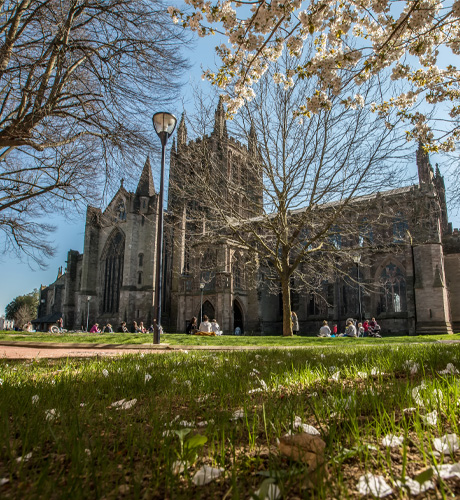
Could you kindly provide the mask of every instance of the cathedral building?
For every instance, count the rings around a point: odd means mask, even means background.
[[[301,334],[315,335],[325,318],[343,330],[346,318],[376,318],[385,334],[451,333],[460,330],[460,309],[454,305],[460,300],[460,233],[448,224],[444,182],[438,167],[434,171],[427,156],[420,146],[415,157],[418,170],[418,184],[356,198],[354,204],[364,215],[374,209],[389,215],[384,226],[378,228],[364,227],[354,235],[335,235],[335,244],[361,249],[355,264],[346,273],[350,278],[324,278],[319,293],[295,292],[295,282],[291,301],[299,319]],[[165,224],[163,326],[166,332],[184,332],[191,316],[216,318],[224,333],[233,333],[237,326],[246,334],[282,334],[282,306],[279,293],[274,293],[263,280],[263,270],[241,245],[224,234],[214,235],[211,240],[203,238],[213,220],[208,206],[188,191],[188,182],[193,173],[189,162],[203,162],[193,168],[207,168],[202,154],[212,155],[214,168],[221,168],[228,181],[225,186],[219,186],[222,195],[231,200],[241,217],[258,217],[254,206],[262,207],[262,175],[245,167],[257,161],[257,140],[252,129],[247,144],[242,144],[230,137],[227,131],[223,106],[218,103],[212,134],[193,141],[188,141],[185,120],[181,119],[171,153],[167,211]],[[87,208],[83,254],[69,250],[66,269],[53,284],[42,288],[38,317],[35,324],[46,328],[55,318],[63,317],[66,329],[85,329],[87,325],[111,323],[116,331],[122,321],[126,321],[130,330],[134,321],[150,326],[154,319],[154,309],[157,231],[159,196],[155,191],[150,162],[147,158],[135,192],[128,192],[122,184],[105,211],[92,207]],[[261,200],[250,207],[244,202],[248,197]]]

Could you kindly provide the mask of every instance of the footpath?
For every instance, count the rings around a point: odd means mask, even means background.
[[[52,358],[64,358],[71,357],[82,358],[104,356],[114,356],[126,354],[141,353],[145,354],[190,351],[236,351],[270,349],[294,349],[298,348],[303,349],[314,346],[211,346],[189,345],[191,346],[170,345],[165,343],[157,344],[122,344],[62,343],[7,341],[0,341],[0,359],[29,359]]]
[[[21,359],[66,358],[70,357],[81,358],[108,356],[115,356],[127,354],[140,353],[146,354],[191,351],[241,351],[271,349],[308,349],[320,347],[315,345],[303,346],[208,346],[193,345],[187,346],[162,344],[103,344],[81,343],[60,343],[13,341],[0,341],[0,359],[21,360]],[[460,340],[439,340],[435,342],[445,344],[460,343]],[[321,346],[322,348],[335,346],[330,344]]]

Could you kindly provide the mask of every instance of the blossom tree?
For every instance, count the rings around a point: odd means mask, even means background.
[[[223,1],[185,0],[192,10],[184,11],[172,6],[168,9],[175,21],[203,36],[221,34],[229,40],[215,48],[223,63],[216,73],[208,69],[203,76],[225,91],[228,113],[232,115],[254,96],[254,86],[272,63],[277,60],[285,50],[292,56],[298,56],[306,43],[314,42],[315,50],[307,60],[286,72],[273,74],[274,80],[291,87],[296,79],[317,77],[317,84],[296,107],[296,113],[308,117],[331,108],[332,96],[338,96],[352,79],[359,87],[375,75],[381,75],[384,70],[390,69],[392,79],[404,82],[404,88],[394,95],[383,95],[365,103],[372,111],[387,119],[389,126],[393,125],[390,110],[397,109],[399,118],[406,121],[408,139],[417,138],[423,142],[427,150],[452,150],[460,134],[458,124],[459,70],[450,63],[440,68],[440,58],[460,55],[460,0],[444,2],[437,0],[351,0],[346,2],[325,0],[287,0]],[[447,129],[443,118],[443,129],[436,134],[427,117],[427,111],[413,110],[413,106],[420,101],[432,106],[442,101],[448,103],[451,126]]]

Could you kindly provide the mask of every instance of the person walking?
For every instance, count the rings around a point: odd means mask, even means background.
[[[291,317],[293,334],[296,335],[300,334],[299,333],[299,321],[297,315],[294,311],[291,311]]]

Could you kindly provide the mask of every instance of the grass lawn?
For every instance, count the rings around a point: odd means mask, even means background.
[[[318,346],[329,345],[340,345],[381,344],[433,342],[440,340],[460,340],[460,334],[450,335],[398,336],[385,337],[381,339],[369,338],[322,338],[302,336],[285,337],[281,336],[232,336],[208,337],[194,336],[182,334],[170,334],[166,333],[161,336],[161,343],[172,345],[182,345],[187,346],[198,345],[221,346]],[[72,343],[134,344],[152,343],[152,334],[115,333],[111,334],[69,333],[58,334],[46,333],[35,333],[3,331],[0,335],[0,341],[22,341]]]
[[[364,498],[357,484],[373,483],[369,474],[380,475],[392,492],[385,498],[460,498],[460,449],[454,437],[459,435],[460,407],[460,345],[429,343],[415,345],[361,344],[359,340],[334,341],[338,348],[293,349],[226,352],[181,351],[164,354],[132,355],[115,358],[19,361],[0,360],[0,499],[75,499],[92,498],[119,499],[225,499],[276,498],[263,493],[269,489],[286,499],[347,499]],[[318,467],[280,452],[279,441],[284,442],[286,434],[305,436],[316,430],[326,446],[317,454]],[[290,340],[323,346],[323,339],[278,339],[279,345]],[[240,339],[230,337],[222,340],[257,341],[258,337]],[[206,477],[199,473],[207,465]]]

